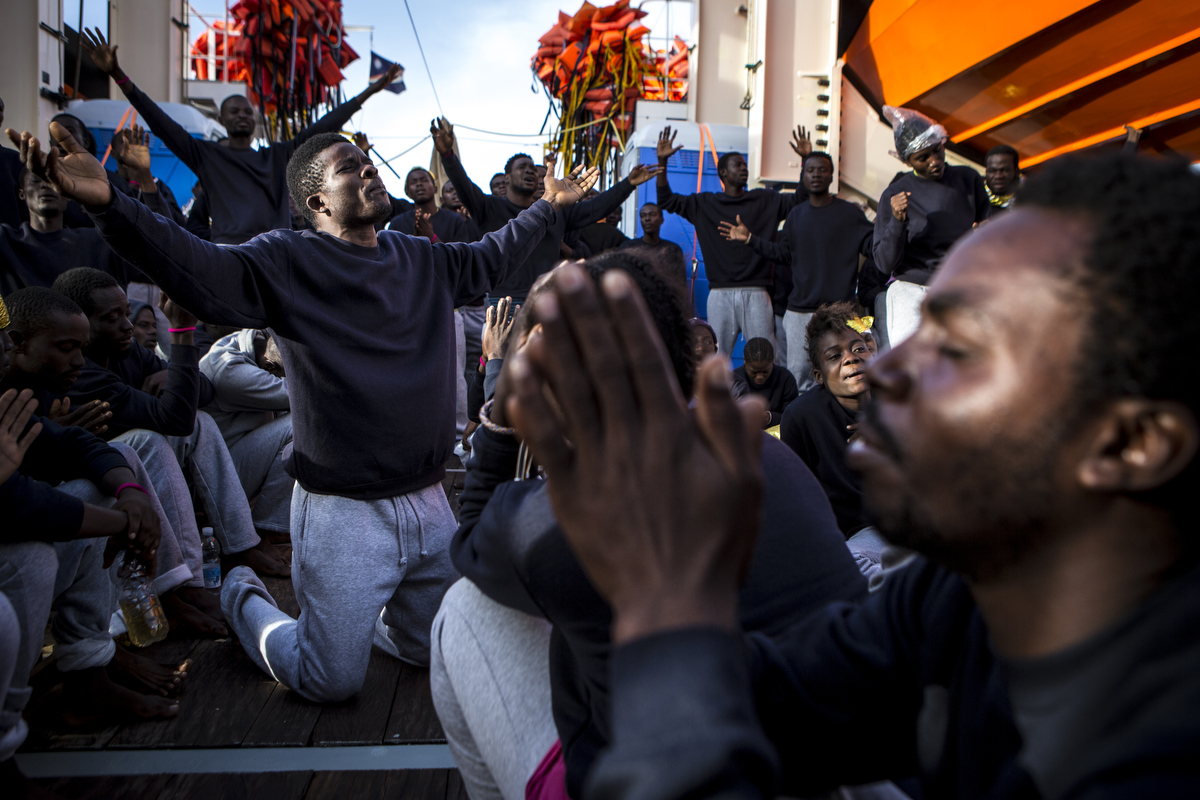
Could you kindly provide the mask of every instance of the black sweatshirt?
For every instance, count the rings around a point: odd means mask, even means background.
[[[588,579],[554,517],[543,481],[513,482],[519,447],[515,439],[480,428],[475,435],[461,499],[460,528],[451,543],[451,558],[456,568],[495,601],[551,622],[550,665],[553,713],[565,755],[568,794],[579,798],[591,764],[609,741],[608,681],[611,611]],[[740,596],[740,620],[745,628],[775,635],[832,600],[860,601],[865,595],[865,583],[841,537],[819,484],[797,458],[773,438],[765,436],[762,457],[766,481],[754,554]]]
[[[112,416],[105,434],[111,439],[131,429],[146,429],[168,436],[187,436],[193,433],[197,409],[211,403],[216,395],[211,381],[199,371],[200,347],[175,344],[170,347],[170,362],[165,362],[133,340],[126,359],[111,360],[107,369],[88,359],[79,378],[68,393],[74,407],[96,399],[109,403]],[[141,390],[147,377],[165,369],[169,370],[162,395],[157,397]]]
[[[465,217],[455,212],[440,208],[431,216],[431,223],[438,242],[446,243],[459,242],[466,243],[474,241],[479,237],[472,238],[469,222]],[[394,217],[388,226],[389,230],[397,231],[409,235],[415,235],[416,208],[410,209]]]
[[[733,371],[734,382],[742,385],[744,389],[739,396],[752,393],[761,395],[766,400],[770,414],[770,421],[762,427],[767,428],[780,424],[784,412],[799,394],[797,381],[784,366],[774,365],[770,374],[762,386],[757,386],[747,377],[744,364]]]
[[[836,787],[918,775],[925,800],[958,800],[1192,798],[1200,795],[1200,655],[1200,570],[1182,565],[1171,581],[1120,622],[1060,654],[1013,663],[999,661],[991,649],[987,628],[963,579],[921,559],[891,575],[880,591],[860,606],[834,604],[773,639],[700,627],[641,638],[617,649],[611,661],[613,746],[594,769],[585,798],[809,797]]]
[[[388,231],[379,233],[377,247],[362,247],[318,231],[274,230],[238,247],[205,243],[130,199],[115,194],[112,205],[95,216],[98,229],[113,248],[152,277],[171,298],[212,324],[271,329],[280,349],[289,380],[295,444],[288,470],[308,491],[360,499],[378,499],[407,493],[440,482],[455,440],[455,373],[453,308],[483,294],[528,255],[550,225],[561,225],[562,215],[541,200],[500,231],[471,244],[433,244],[425,239]]]
[[[581,228],[578,232],[580,237],[590,250],[592,255],[597,255],[606,251],[620,248],[626,243],[630,241],[618,228],[604,221],[599,221]]]
[[[115,468],[129,468],[119,452],[94,435],[79,427],[63,427],[47,418],[34,415],[28,425],[40,422],[44,427],[27,451],[17,472],[0,485],[0,542],[8,544],[25,541],[65,541],[77,538],[83,521],[84,505],[82,500],[52,488],[65,481],[85,479],[98,485],[106,473]]]
[[[661,210],[679,214],[693,224],[700,249],[703,253],[705,272],[711,288],[748,287],[769,287],[772,282],[772,270],[769,261],[742,243],[724,239],[719,232],[719,223],[724,220],[735,224],[739,215],[754,237],[772,238],[783,220],[796,205],[807,198],[807,192],[800,190],[793,194],[783,194],[771,189],[752,189],[735,198],[724,193],[704,192],[687,195],[676,195],[670,188],[658,185],[657,201]]]
[[[211,241],[223,244],[239,244],[269,230],[291,228],[286,177],[287,162],[300,145],[316,134],[339,131],[361,107],[361,101],[354,99],[333,110],[290,140],[259,149],[234,149],[209,141],[194,138],[139,89],[130,83],[127,97],[152,132],[198,177],[204,188],[211,222]]]
[[[818,384],[801,395],[788,406],[782,417],[780,439],[796,453],[815,475],[825,491],[837,518],[839,527],[847,538],[868,525],[863,508],[863,492],[860,476],[846,464],[845,454],[850,433],[846,428],[857,420],[855,415],[846,410],[824,385]]]
[[[596,197],[569,206],[548,229],[531,253],[504,281],[493,287],[491,294],[498,297],[511,296],[516,302],[523,302],[533,282],[561,260],[560,246],[566,231],[580,229],[603,218],[631,194],[634,187],[626,178]],[[461,201],[480,231],[484,233],[498,230],[521,213],[522,209],[506,198],[486,194],[469,179],[456,155],[452,152],[442,157],[442,163]]]
[[[799,203],[788,215],[778,240],[752,235],[749,244],[750,248],[767,259],[790,266],[792,288],[787,301],[787,309],[798,312],[814,312],[822,305],[833,302],[854,300],[859,268],[859,254],[870,257],[872,253],[872,225],[858,206],[835,197],[828,206],[814,207],[808,202]]]
[[[20,175],[23,167],[18,151],[0,145],[0,224],[7,225],[14,228],[18,228],[23,224],[22,208],[23,204],[17,193],[20,188]]]
[[[67,229],[51,232],[34,231],[27,222],[19,228],[0,226],[0,294],[5,296],[19,289],[32,286],[49,288],[57,277],[75,267],[90,267],[111,274],[124,287],[131,281],[145,278],[114,254],[93,228]]]
[[[878,269],[901,280],[922,285],[929,283],[935,270],[952,245],[976,224],[988,218],[990,206],[983,178],[973,169],[963,166],[947,166],[941,180],[923,179],[910,172],[901,176],[885,189],[880,199],[874,230],[874,260]],[[899,192],[909,192],[906,222],[897,220],[891,210],[891,198]]]

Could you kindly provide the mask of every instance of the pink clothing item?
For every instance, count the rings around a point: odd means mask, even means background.
[[[556,740],[527,782],[525,793],[526,800],[570,800],[565,783],[565,765],[561,742]]]

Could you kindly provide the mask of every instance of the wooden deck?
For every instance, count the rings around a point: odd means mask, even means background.
[[[258,669],[235,640],[168,640],[138,652],[165,664],[191,658],[193,662],[180,698],[180,713],[172,720],[72,729],[63,725],[61,696],[54,664],[34,672],[34,697],[27,714],[31,733],[18,755],[18,764],[43,786],[68,798],[251,798],[255,800],[399,797],[427,800],[467,800],[431,701],[428,670],[412,667],[376,651],[372,655],[365,686],[355,698],[339,704],[319,705],[306,701]],[[283,611],[297,617],[299,611],[289,579],[267,579],[263,580]],[[459,470],[448,475],[445,486],[455,512],[463,474]]]

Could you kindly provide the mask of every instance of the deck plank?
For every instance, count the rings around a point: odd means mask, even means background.
[[[280,578],[268,576],[259,576],[275,601],[279,609],[293,618],[298,618],[300,611],[292,583],[290,578]],[[275,544],[276,549],[290,562],[292,558],[292,544]]]
[[[315,774],[303,800],[343,800],[347,798],[402,798],[406,800],[446,800],[449,770],[406,770],[402,771],[353,771],[319,772]]]
[[[180,713],[170,720],[127,724],[113,739],[110,747],[144,748],[149,747],[217,747],[238,745],[246,736],[271,695],[276,683],[250,660],[234,640],[202,641],[192,653],[193,663],[184,693],[180,696]]]
[[[425,743],[439,743],[445,741],[445,735],[436,714],[433,704],[429,680],[429,670],[404,664],[399,680],[383,741],[388,744]]]
[[[357,745],[382,743],[401,672],[401,662],[378,651],[373,651],[364,686],[356,696],[340,703],[325,705],[313,731],[312,745]]]
[[[242,742],[242,746],[304,746],[309,743],[314,729],[322,713],[322,706],[306,700],[297,693],[280,684],[276,684],[267,702]]]
[[[469,800],[469,796],[459,770],[449,770],[447,785],[446,800]]]
[[[232,800],[300,800],[305,796],[314,772],[273,772],[269,773],[237,774],[225,773],[179,775],[167,785],[158,796],[144,795],[147,800],[197,800],[201,798],[217,798]]]

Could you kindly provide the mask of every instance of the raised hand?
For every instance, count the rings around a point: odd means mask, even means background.
[[[84,29],[81,36],[81,45],[83,49],[89,56],[98,69],[109,75],[113,75],[119,71],[119,66],[117,56],[118,45],[110,45],[102,32],[98,29]]]
[[[424,237],[432,241],[435,237],[435,235],[431,220],[432,215],[424,212],[419,208],[416,208],[415,214],[414,231],[415,235]]]
[[[644,164],[637,164],[630,172],[628,178],[633,186],[638,186],[648,181],[657,176],[661,169],[658,165]]]
[[[433,138],[435,147],[440,155],[446,155],[453,151],[455,143],[455,136],[453,132],[453,126],[444,118],[439,117],[431,122],[430,133]]]
[[[803,159],[813,151],[813,147],[811,139],[805,127],[803,126],[797,126],[796,130],[792,132],[792,141],[789,143],[793,151]]]
[[[54,399],[46,416],[53,421],[64,427],[79,427],[96,435],[102,435],[107,429],[107,423],[112,416],[108,403],[94,400],[84,404],[72,411],[70,398]]]
[[[39,421],[25,430],[38,403],[30,389],[19,391],[11,389],[0,395],[0,484],[6,482],[18,469],[28,448],[40,433],[43,427]]]
[[[557,159],[554,154],[548,154],[544,161],[547,171],[544,181],[545,192],[542,198],[557,208],[567,207],[584,198],[588,191],[599,181],[599,170],[596,166],[586,169],[580,164],[565,178],[559,179],[554,176]]]
[[[517,313],[520,309],[521,305],[514,305],[511,297],[504,297],[494,306],[488,306],[486,313],[486,319],[481,338],[481,351],[487,360],[491,360],[504,357]]]
[[[118,131],[112,139],[112,148],[113,154],[121,164],[136,172],[146,172],[150,170],[151,162],[149,149],[150,135],[142,126],[134,124],[131,128]]]
[[[618,644],[647,634],[690,625],[737,626],[737,591],[754,544],[763,479],[760,460],[762,401],[755,397],[739,407],[730,396],[728,362],[715,356],[704,363],[697,378],[698,415],[691,417],[653,319],[630,277],[616,269],[602,276],[603,298],[582,269],[568,264],[555,271],[554,290],[537,298],[534,312],[545,333],[512,359],[513,395],[508,401],[508,415],[548,476],[547,489],[557,518],[589,578],[614,609],[613,640]]]
[[[160,292],[158,306],[168,320],[171,328],[179,328],[194,327],[198,322],[197,318],[181,306],[171,300],[165,292]]]
[[[907,209],[910,192],[899,192],[893,195],[890,202],[892,213],[895,219],[902,222],[907,220]]]
[[[727,221],[723,220],[718,223],[719,230],[724,239],[745,243],[748,243],[751,233],[747,226],[742,222],[740,215],[737,215],[737,224],[735,225]]]
[[[53,148],[47,153],[42,150],[39,140],[27,131],[20,134],[10,128],[6,129],[7,136],[18,148],[21,161],[31,172],[51,185],[59,194],[87,206],[106,206],[112,201],[112,190],[105,170],[95,156],[83,148],[63,126],[53,120],[50,124],[50,133],[67,155],[60,157],[58,148]]]
[[[372,83],[364,93],[369,96],[377,93],[398,80],[402,72],[402,67],[398,64],[394,64],[383,77]]]
[[[356,132],[352,134],[353,143],[357,146],[365,153],[369,154],[370,152],[371,146],[365,133],[361,132]]]
[[[671,127],[668,126],[660,133],[656,148],[656,154],[660,165],[664,165],[670,157],[683,148],[683,144],[677,146],[674,144],[677,131],[672,131]]]

